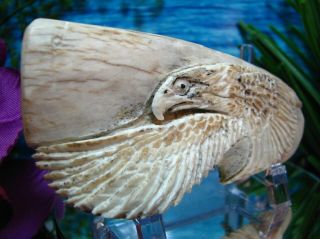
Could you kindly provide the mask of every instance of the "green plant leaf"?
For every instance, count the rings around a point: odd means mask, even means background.
[[[312,155],[310,155],[306,158],[309,163],[320,173],[320,160],[314,156]]]
[[[274,26],[270,26],[271,30],[277,35],[286,43],[288,47],[294,51],[302,60],[304,62],[305,66],[312,68],[312,70],[314,70],[318,69],[318,66],[307,56],[305,52],[304,52],[296,45],[294,41],[290,40],[290,38],[286,36],[275,27]]]
[[[272,39],[253,27],[245,24],[241,22],[239,26],[241,29],[249,33],[254,44],[259,48],[259,44],[261,44],[272,54],[273,54],[276,60],[290,70],[291,74],[295,75],[295,78],[314,99],[320,107],[320,93],[316,86],[312,85],[311,80],[304,72],[302,68],[297,65],[284,51],[279,48],[276,42],[272,40]]]

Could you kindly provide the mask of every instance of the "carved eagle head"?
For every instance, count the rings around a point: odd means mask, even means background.
[[[266,169],[275,163],[286,161],[295,151],[301,139],[304,124],[304,120],[301,111],[301,103],[294,91],[290,88],[282,81],[264,70],[256,68],[231,64],[220,63],[213,65],[200,65],[177,70],[168,75],[157,90],[152,101],[152,111],[155,117],[159,120],[164,120],[165,113],[177,112],[185,110],[195,111],[200,110],[204,112],[225,115],[235,119],[242,120],[247,129],[247,140],[251,142],[247,149],[241,150],[251,152],[252,161],[249,160],[250,156],[246,159],[237,158],[243,162],[230,161],[220,165],[221,173],[221,178],[223,182],[230,182],[253,174]],[[242,171],[232,172],[233,166],[228,164],[242,166]],[[252,155],[256,147],[266,155]],[[245,167],[243,164],[251,162]],[[264,141],[265,145],[260,142]]]
[[[101,135],[87,139],[39,147],[35,156],[38,166],[49,171],[45,178],[52,180],[51,185],[62,195],[68,197],[67,201],[76,207],[91,211],[95,214],[101,214],[106,217],[117,217],[134,218],[140,216],[146,216],[165,211],[170,205],[178,203],[186,192],[190,191],[193,185],[199,183],[215,166],[219,169],[222,182],[226,183],[245,178],[269,167],[273,164],[287,160],[296,149],[301,139],[304,121],[301,111],[301,104],[295,93],[281,80],[263,70],[256,67],[220,63],[222,64],[190,66],[171,72],[159,85],[150,100],[149,110],[156,119],[137,123],[133,122],[103,136]],[[178,112],[178,117],[168,117]]]

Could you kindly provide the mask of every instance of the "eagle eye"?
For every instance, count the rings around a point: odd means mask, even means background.
[[[190,82],[184,79],[178,79],[174,82],[173,87],[173,88],[175,92],[176,93],[182,96],[182,95],[186,95],[188,92],[191,86]]]

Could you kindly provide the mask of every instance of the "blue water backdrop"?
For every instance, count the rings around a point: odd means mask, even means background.
[[[78,22],[120,28],[130,29],[169,36],[197,43],[235,56],[239,56],[239,46],[243,41],[236,25],[241,21],[250,23],[269,34],[273,35],[269,28],[270,25],[276,26],[281,30],[285,30],[285,26],[289,23],[295,25],[299,25],[299,20],[295,12],[285,4],[283,0],[206,0],[116,0],[110,1],[88,0],[88,5],[86,10],[82,12],[73,12],[64,16],[63,19]]]

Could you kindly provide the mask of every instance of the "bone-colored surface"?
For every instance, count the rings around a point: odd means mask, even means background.
[[[275,163],[286,161],[295,151],[301,139],[304,122],[301,110],[301,103],[296,95],[284,82],[267,72],[233,57],[188,42],[156,35],[65,22],[40,19],[35,21],[27,29],[24,39],[22,66],[23,114],[25,132],[27,143],[37,147],[37,166],[50,171],[46,176],[59,194],[67,197],[67,202],[81,209],[108,217],[119,217],[132,218],[164,212],[168,207],[179,202],[186,193],[216,166],[219,170],[222,182],[226,183],[243,179],[268,168]]]
[[[117,217],[134,218],[164,212],[169,206],[179,203],[185,193],[190,191],[195,184],[199,183],[215,166],[219,169],[222,182],[227,183],[243,179],[268,168],[273,164],[286,161],[295,151],[301,139],[304,121],[301,111],[301,103],[297,96],[284,82],[272,75],[255,67],[223,63],[217,64],[192,66],[172,71],[159,85],[147,105],[143,115],[139,119],[109,134],[84,140],[77,140],[59,144],[54,144],[37,148],[38,152],[35,156],[38,166],[50,171],[45,177],[52,181],[51,186],[57,189],[58,193],[68,198],[67,202],[78,208],[108,217]]]
[[[228,63],[247,64],[241,60],[212,50],[196,44],[162,36],[131,31],[44,19],[37,19],[27,29],[25,33],[23,43],[21,76],[22,80],[24,133],[28,144],[34,146],[44,145],[49,142],[64,141],[68,139],[77,139],[110,130],[135,118],[141,114],[143,106],[158,83],[167,74],[173,70],[184,66],[200,64],[212,64],[222,62]]]

